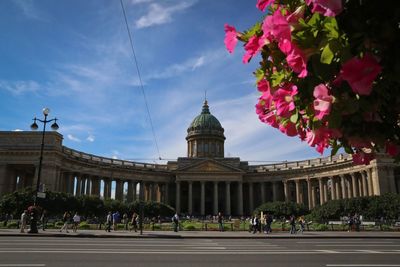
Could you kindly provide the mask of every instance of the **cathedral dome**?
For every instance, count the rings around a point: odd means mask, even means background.
[[[188,135],[187,135],[186,139],[188,142],[188,157],[223,157],[224,153],[224,142],[225,138],[224,134],[224,130],[221,125],[217,118],[210,113],[208,104],[206,99],[203,105],[201,114],[195,117],[190,125],[187,130]]]

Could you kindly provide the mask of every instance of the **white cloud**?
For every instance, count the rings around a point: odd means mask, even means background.
[[[198,57],[190,58],[184,62],[180,63],[173,64],[169,66],[162,71],[158,71],[145,77],[145,80],[154,79],[165,79],[177,76],[185,72],[189,71],[193,71],[200,67],[204,65],[205,61],[205,57],[204,56],[200,56]]]
[[[67,137],[69,140],[76,142],[81,142],[81,140],[80,139],[76,137],[71,134],[68,134]]]
[[[24,130],[20,129],[16,129],[12,131],[18,132],[22,132]]]
[[[24,81],[10,81],[0,80],[0,88],[8,91],[15,95],[19,95],[30,92],[37,92],[40,88],[41,86],[35,81],[30,80]]]
[[[95,140],[95,136],[91,134],[89,134],[89,136],[85,139],[90,142],[94,142]]]
[[[165,7],[167,6],[162,6],[156,3],[150,4],[149,9],[147,14],[139,18],[135,23],[136,28],[141,29],[139,28],[143,28],[150,27],[156,25],[161,25],[172,21],[173,15],[177,12],[182,11],[192,6],[195,2],[182,2],[176,5]]]
[[[153,0],[131,0],[130,4],[131,3],[133,5],[145,3],[148,3],[152,1]]]
[[[48,20],[47,16],[34,5],[34,1],[32,0],[14,0],[13,2],[21,9],[23,13],[27,18],[32,19],[44,21],[46,21]]]

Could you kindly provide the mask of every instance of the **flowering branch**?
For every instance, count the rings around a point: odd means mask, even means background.
[[[258,0],[256,6],[260,11],[268,13],[265,18],[246,31],[240,33],[232,26],[225,24],[225,44],[228,51],[233,54],[238,41],[243,42],[245,52],[242,60],[246,65],[253,57],[261,55],[260,66],[254,73],[258,90],[260,94],[256,108],[260,121],[278,129],[289,136],[298,136],[322,154],[326,148],[331,148],[331,153],[335,154],[341,148],[353,156],[354,164],[368,164],[375,157],[375,153],[383,149],[394,158],[400,159],[400,129],[399,125],[400,99],[400,53],[397,47],[400,42],[399,18],[400,10],[399,5],[386,6],[376,1],[368,0]]]

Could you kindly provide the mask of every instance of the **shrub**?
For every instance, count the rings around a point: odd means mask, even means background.
[[[83,229],[87,230],[90,229],[90,225],[86,222],[81,222],[79,225],[79,229]]]
[[[11,222],[7,224],[7,228],[9,229],[13,229],[18,228],[18,223],[16,222]]]
[[[324,224],[315,224],[314,226],[314,230],[317,231],[325,231],[329,230],[329,229],[328,225]]]
[[[184,226],[184,230],[191,231],[197,230],[196,229],[195,225],[191,224],[187,224]]]

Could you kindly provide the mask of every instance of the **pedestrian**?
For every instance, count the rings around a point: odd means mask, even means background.
[[[4,217],[4,219],[3,226],[6,227],[7,227],[8,221],[10,218],[9,214],[7,212]]]
[[[135,212],[134,212],[132,216],[131,223],[132,226],[131,231],[132,229],[133,228],[135,232],[137,232],[138,216]]]
[[[76,233],[80,223],[81,218],[80,217],[78,214],[78,213],[77,211],[73,217],[73,232],[75,232]]]
[[[253,216],[251,221],[252,229],[253,234],[255,234],[257,231],[259,227],[260,219],[259,221],[258,215],[254,214],[254,216]]]
[[[108,214],[106,218],[106,226],[105,230],[106,232],[110,232],[111,230],[112,220],[113,222],[112,217],[112,213],[110,212],[108,212]]]
[[[349,214],[348,217],[348,223],[347,221],[348,225],[348,232],[352,231],[354,223],[353,217]]]
[[[224,231],[223,220],[223,216],[221,212],[218,212],[217,220],[219,227],[219,231],[222,231],[220,232]]]
[[[68,211],[65,211],[65,212],[62,219],[63,223],[63,225],[61,229],[58,231],[62,232],[64,230],[67,232],[65,233],[69,233],[68,230],[68,225],[70,218],[71,215],[70,214]]]
[[[174,232],[178,232],[179,228],[179,217],[177,213],[176,212],[172,219],[174,228]]]
[[[43,209],[40,220],[42,225],[42,229],[44,232],[46,227],[47,221],[47,212],[48,211],[44,210]]]
[[[123,216],[124,229],[127,231],[128,230],[128,226],[129,222],[127,213],[124,213]]]
[[[267,234],[272,232],[271,223],[272,225],[273,220],[272,215],[268,213],[266,215],[266,232]]]
[[[302,234],[303,234],[303,233],[305,229],[305,220],[303,216],[302,215],[299,219],[299,227],[300,225],[298,232]]]
[[[118,223],[120,222],[120,215],[118,211],[116,211],[116,212],[112,214],[113,230],[116,231],[117,231],[118,227]]]
[[[24,233],[24,231],[26,227],[28,218],[28,213],[27,215],[28,211],[26,210],[25,209],[21,215],[20,224],[20,232],[23,233]]]
[[[292,214],[290,217],[289,221],[291,229],[290,227],[290,234],[296,234],[296,220],[294,215]]]

